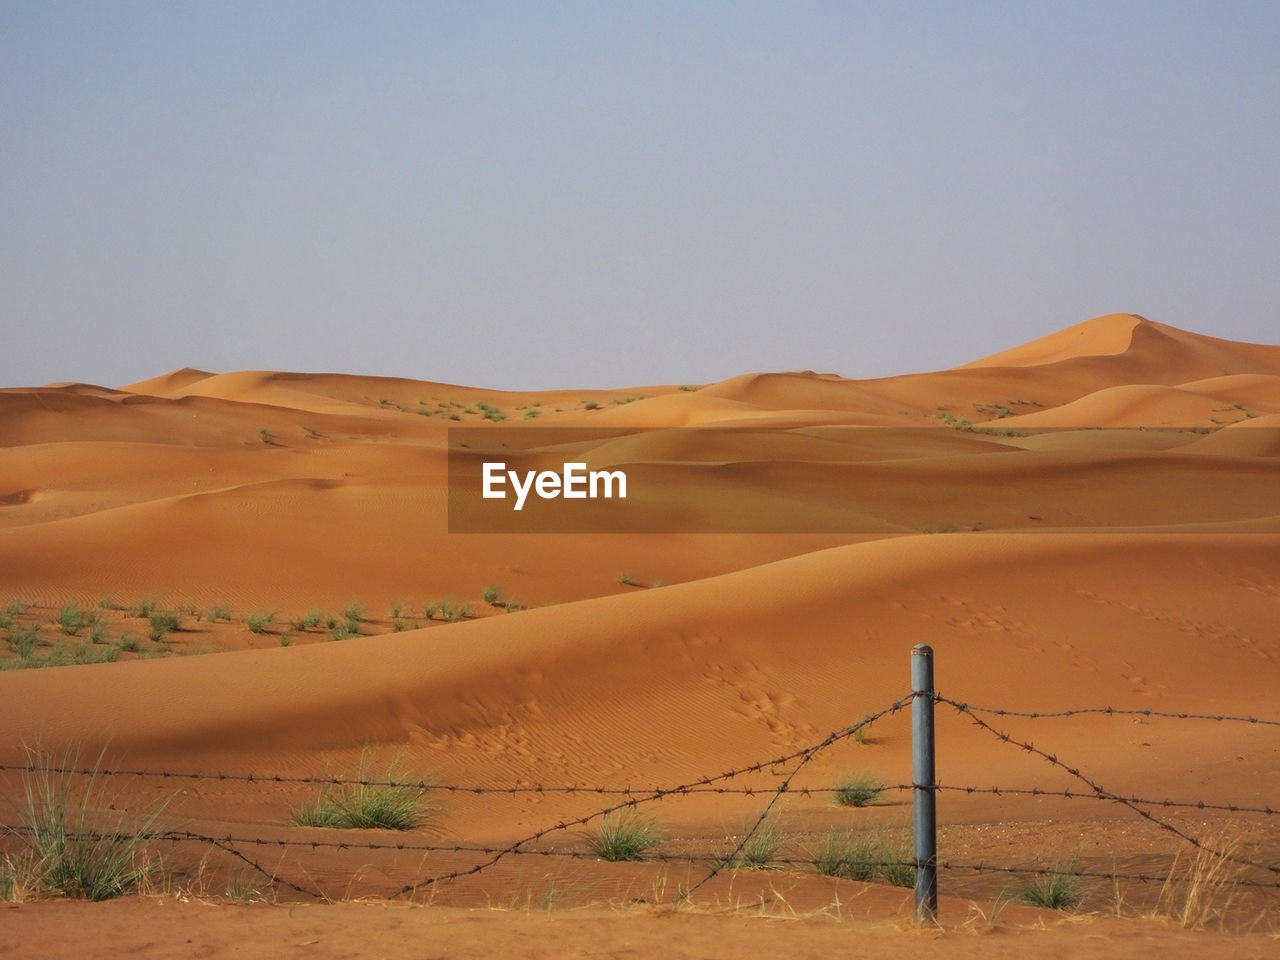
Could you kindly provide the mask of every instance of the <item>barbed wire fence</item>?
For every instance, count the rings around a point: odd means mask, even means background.
[[[741,866],[743,853],[766,826],[785,797],[810,798],[838,794],[841,788],[796,785],[796,778],[808,764],[833,745],[859,736],[874,722],[905,709],[922,697],[953,712],[1000,742],[1034,756],[1081,786],[1064,788],[911,782],[877,786],[879,793],[948,794],[1090,800],[1118,806],[1174,837],[1183,846],[1264,875],[1234,878],[1237,887],[1280,892],[1280,865],[1217,847],[1167,818],[1178,811],[1211,811],[1235,815],[1268,817],[1280,814],[1272,805],[1142,796],[1114,791],[1056,754],[997,727],[995,718],[1054,720],[1089,715],[1280,727],[1280,720],[1249,716],[1118,708],[1109,706],[1038,712],[979,706],[931,690],[912,692],[801,749],[671,786],[624,786],[533,784],[505,785],[446,783],[417,779],[180,771],[59,764],[29,756],[27,764],[0,764],[0,774],[228,783],[252,786],[296,786],[406,789],[469,796],[563,795],[601,798],[602,804],[581,815],[562,818],[504,845],[426,840],[414,833],[371,841],[335,837],[336,830],[275,825],[276,837],[252,830],[218,833],[178,829],[149,829],[138,838],[157,843],[195,843],[217,850],[262,876],[268,884],[284,886],[300,896],[328,899],[319,885],[289,877],[264,862],[266,851],[362,851],[471,857],[472,863],[435,873],[422,873],[385,892],[390,897],[411,897],[431,887],[474,876],[513,856],[591,862],[601,858],[593,851],[547,843],[555,838],[614,815],[679,797],[706,795],[762,799],[761,810],[730,849],[676,853],[649,850],[643,860],[653,863],[681,863],[700,868],[701,878],[678,889],[674,900],[683,902],[721,873]],[[877,869],[908,868],[919,878],[922,869],[1029,876],[1066,876],[1083,879],[1168,884],[1171,873],[1085,869],[1072,865],[1051,867],[952,860],[942,855],[928,865],[918,858],[869,860],[862,865]],[[819,865],[815,856],[769,856],[769,866],[809,871]],[[34,827],[25,823],[0,824],[0,836],[31,837]],[[112,839],[111,831],[68,831],[68,841]],[[753,774],[774,778],[772,786],[737,784]]]

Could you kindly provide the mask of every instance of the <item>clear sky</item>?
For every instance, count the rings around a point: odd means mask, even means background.
[[[511,389],[705,382],[748,371],[808,368],[862,378],[954,366],[1105,312],[1133,312],[1199,333],[1254,342],[1280,343],[1280,2],[723,2],[288,2],[268,0],[0,0],[0,387],[77,379],[116,387],[183,366],[381,374]]]

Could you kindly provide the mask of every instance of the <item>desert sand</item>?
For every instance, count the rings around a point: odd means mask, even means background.
[[[183,370],[118,389],[76,383],[0,390],[0,605],[8,601],[0,683],[0,782],[8,826],[19,827],[29,753],[127,774],[98,776],[103,812],[139,814],[158,805],[163,868],[140,893],[100,905],[14,891],[0,909],[0,956],[305,956],[822,956],[856,947],[858,956],[1276,956],[1280,938],[1280,762],[1280,346],[1227,342],[1125,314],[1100,317],[956,369],[858,382],[816,372],[749,374],[712,384],[517,393],[434,382],[320,374]],[[900,841],[911,820],[910,649],[923,642],[936,651],[941,908],[938,923],[917,927],[909,888],[819,875],[812,862],[831,832]],[[530,464],[568,457],[629,474],[627,503],[547,501],[526,528],[478,501],[461,510],[448,466],[494,452]],[[322,788],[308,779],[363,775],[432,783],[429,822],[409,832],[295,826],[290,814]],[[606,863],[587,849],[601,811],[634,800],[662,838],[642,863]],[[1066,863],[1078,874],[1082,903],[1068,913],[1013,903],[1020,878]],[[1237,852],[1199,923],[1177,920],[1196,847]],[[770,869],[712,869],[765,814],[778,846]],[[832,788],[851,773],[875,776],[885,788],[867,807],[838,806]],[[149,608],[175,618],[154,637]]]

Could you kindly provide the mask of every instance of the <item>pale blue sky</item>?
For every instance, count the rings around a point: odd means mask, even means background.
[[[79,379],[115,387],[189,364],[216,371],[261,368],[407,376],[499,388],[600,387],[707,381],[754,370],[808,368],[866,377],[954,366],[1104,312],[1129,311],[1201,333],[1256,342],[1280,342],[1280,3],[1047,3],[547,2],[367,3],[0,0],[0,387]]]

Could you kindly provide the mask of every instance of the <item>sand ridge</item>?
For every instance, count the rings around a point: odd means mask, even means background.
[[[1274,693],[1280,662],[1280,347],[1229,343],[1127,315],[1110,315],[951,370],[861,382],[810,372],[750,374],[710,385],[506,392],[432,382],[327,374],[181,370],[118,390],[76,384],[0,391],[0,601],[15,598],[6,637],[35,629],[30,661],[89,659],[115,644],[115,662],[0,671],[0,764],[22,764],[26,747],[107,749],[106,762],[189,773],[305,776],[354,768],[371,753],[448,784],[667,787],[763,762],[745,782],[766,794],[778,783],[768,764],[884,709],[864,744],[847,735],[806,763],[784,808],[795,853],[851,822],[823,790],[853,768],[899,785],[909,778],[910,734],[901,706],[912,644],[936,648],[940,691],[962,702],[1032,712],[1102,706],[1277,720]],[[1054,752],[1118,794],[1250,806],[1274,805],[1280,768],[1273,727],[1090,714],[1054,721],[1001,717],[1001,730]],[[953,855],[1021,865],[1077,855],[1091,867],[1169,870],[1177,837],[1111,801],[944,793],[944,825]],[[471,453],[630,470],[635,493],[622,513],[602,504],[578,533],[553,533],[574,505],[547,507],[548,532],[449,533],[449,458],[465,435]],[[1081,784],[1044,757],[1001,741],[959,710],[939,704],[941,783],[1072,791]],[[507,844],[600,805],[578,794],[449,795],[435,829],[456,842]],[[284,811],[298,790],[195,781],[174,800],[174,814],[200,830],[288,835]],[[692,794],[655,805],[671,849],[705,851],[760,813],[760,796]],[[431,866],[380,853],[356,874],[339,853],[284,854],[282,870],[333,895],[384,895]],[[647,884],[690,882],[692,867],[594,865],[570,859],[585,904],[621,904]],[[528,862],[517,860],[431,894],[464,909],[532,890]],[[1233,828],[1274,858],[1271,823],[1178,808],[1174,825],[1200,835]],[[833,882],[792,871],[766,878],[825,924]],[[991,908],[1002,878],[950,876],[954,911]],[[1107,943],[1176,951],[1181,931],[1117,924]],[[858,829],[901,829],[906,798],[894,794],[857,821]],[[101,639],[57,628],[60,606],[100,611]],[[178,627],[159,640],[145,640],[144,597],[178,614]],[[1246,897],[1256,928],[1275,931],[1274,892]],[[901,912],[872,884],[867,917],[897,925]],[[361,610],[345,640],[324,623],[355,602]],[[562,830],[546,841],[571,848],[576,833]],[[249,615],[271,613],[263,631],[249,630]],[[1148,911],[1154,891],[1125,893]],[[1037,942],[1080,946],[1063,932]]]

